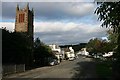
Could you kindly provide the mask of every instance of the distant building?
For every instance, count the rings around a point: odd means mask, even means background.
[[[58,45],[54,44],[52,44],[48,46],[52,49],[53,54],[60,60],[61,59],[62,59],[61,49]]]
[[[70,60],[74,60],[75,58],[74,49],[71,47],[67,48],[69,47],[65,48],[64,49],[64,53],[65,57],[63,58]]]
[[[53,50],[51,51],[58,51],[60,53],[61,52],[61,48],[57,45],[56,44],[52,44],[48,46]]]
[[[87,52],[86,48],[82,48],[80,54],[81,52],[81,56],[82,55],[88,56],[89,54],[89,52]]]

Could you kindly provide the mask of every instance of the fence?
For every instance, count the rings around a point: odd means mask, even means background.
[[[2,75],[5,75],[19,72],[24,72],[25,70],[25,64],[21,64],[17,65],[16,64],[14,65],[10,64],[12,65],[2,65]]]

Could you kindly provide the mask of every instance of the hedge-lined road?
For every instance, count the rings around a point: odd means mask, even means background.
[[[73,61],[62,61],[59,65],[51,66],[46,67],[38,68],[28,71],[21,73],[13,74],[5,77],[8,78],[32,78],[30,79],[39,78],[95,78],[96,76],[95,68],[95,64],[92,59],[93,58],[86,58],[82,56],[79,56],[79,58]]]

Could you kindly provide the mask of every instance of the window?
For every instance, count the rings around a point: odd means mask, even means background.
[[[24,18],[25,14],[19,14],[19,23],[20,23],[24,22]]]

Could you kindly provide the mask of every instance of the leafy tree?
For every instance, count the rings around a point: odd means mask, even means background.
[[[111,44],[113,43],[107,42],[102,41],[101,47],[102,45],[101,50],[101,52],[106,53],[113,51],[115,47],[115,45]]]
[[[86,47],[88,49],[86,50],[92,53],[106,53],[112,51],[113,51],[113,50],[115,46],[116,45],[114,45],[111,43],[105,40],[100,39],[96,38],[95,39],[91,39],[88,43]],[[112,45],[112,46],[111,47],[111,45]]]
[[[118,78],[120,74],[120,68],[119,70],[120,64],[119,65],[120,59],[120,1],[118,2],[103,2],[99,3],[99,5],[95,11],[95,12],[99,17],[97,18],[101,21],[103,21],[102,26],[106,26],[106,28],[109,27],[113,29],[113,33],[114,32],[118,34],[117,41],[117,49],[116,54],[114,54],[116,58],[116,60],[115,65],[117,65],[113,67],[116,74],[114,75],[117,75]]]
[[[113,33],[113,29],[112,31],[111,29],[107,31],[108,35],[108,39],[110,43],[117,45],[117,41],[118,35],[117,33]]]
[[[101,47],[101,41],[97,38],[93,39],[92,39],[88,42],[87,46],[86,46],[88,51],[94,53],[100,52],[100,50],[99,50]]]
[[[35,65],[39,66],[43,66],[46,65],[46,61],[48,60],[44,60],[49,57],[54,57],[54,54],[53,56],[52,51],[49,47],[49,46],[46,45],[42,42],[41,42],[39,38],[36,38],[34,44],[34,55]]]
[[[39,38],[36,38],[34,44],[35,49],[36,48],[40,46],[40,45],[44,45],[45,44],[41,42]]]

